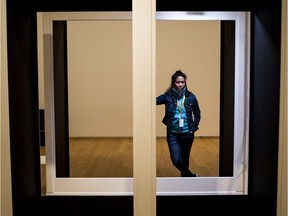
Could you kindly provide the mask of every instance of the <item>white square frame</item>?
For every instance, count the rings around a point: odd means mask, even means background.
[[[156,177],[156,195],[229,195],[227,194],[239,195],[248,194],[248,168],[249,122],[250,62],[250,49],[250,12],[185,12],[156,12],[156,20],[230,20],[235,21],[235,92],[234,99],[234,146],[233,177],[204,177],[196,178]],[[38,51],[39,71],[42,71],[44,75],[45,118],[46,168],[46,195],[109,195],[133,195],[133,178],[56,178],[55,153],[54,109],[53,78],[53,61],[52,40],[53,36],[52,21],[62,20],[132,20],[132,12],[40,12],[37,14],[38,28]]]

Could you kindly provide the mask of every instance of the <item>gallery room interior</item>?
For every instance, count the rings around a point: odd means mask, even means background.
[[[5,137],[8,144],[1,150],[1,168],[7,161],[11,171],[5,167],[6,177],[1,173],[2,184],[11,185],[11,191],[1,189],[1,194],[11,199],[1,200],[1,211],[7,215],[52,215],[56,212],[64,212],[68,215],[88,215],[92,212],[101,215],[191,215],[246,214],[253,211],[260,215],[283,215],[287,209],[287,194],[278,192],[288,190],[285,182],[285,163],[287,156],[285,145],[287,138],[283,133],[287,127],[285,107],[285,85],[285,53],[281,48],[286,42],[281,36],[283,15],[282,6],[287,2],[275,1],[268,4],[259,1],[219,2],[209,1],[196,2],[178,1],[173,3],[160,0],[148,2],[134,1],[80,1],[67,4],[57,1],[42,2],[13,0],[5,3],[7,18],[7,76],[0,88],[7,87],[6,98],[2,96],[2,124],[8,126],[2,135],[1,148]],[[201,174],[199,178],[180,178],[170,161],[165,138],[166,132],[162,122],[164,107],[156,107],[155,97],[167,89],[171,75],[177,68],[187,72],[189,89],[196,93],[201,105],[202,117],[193,148],[190,166]],[[98,142],[97,150],[91,140]]]

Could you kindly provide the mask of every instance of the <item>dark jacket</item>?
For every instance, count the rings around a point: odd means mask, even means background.
[[[193,132],[197,131],[201,116],[201,112],[199,106],[196,96],[191,92],[187,90],[186,89],[185,96],[186,100],[185,98],[184,106],[186,111],[187,119],[188,124],[191,131]],[[162,121],[166,126],[171,126],[172,124],[173,118],[175,114],[176,110],[177,102],[177,94],[176,96],[174,92],[173,94],[173,89],[169,89],[168,91],[161,95],[156,98],[156,104],[158,105],[165,104],[165,115]]]

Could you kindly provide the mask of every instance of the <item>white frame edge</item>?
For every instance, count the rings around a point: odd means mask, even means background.
[[[249,95],[250,87],[249,83],[250,57],[250,12],[156,12],[157,20],[234,20],[236,29],[235,64],[235,105],[234,109],[235,113],[234,120],[234,173],[233,177],[212,177],[190,178],[170,178],[156,177],[156,191],[157,195],[242,195],[248,193],[248,159],[249,125]],[[54,120],[53,75],[52,40],[53,36],[52,25],[52,21],[57,20],[110,20],[119,20],[132,19],[132,12],[39,12],[37,15],[37,21],[43,24],[38,30],[38,37],[42,35],[43,44],[38,47],[38,56],[43,59],[43,67],[38,69],[44,71],[45,87],[45,125],[46,131],[45,142],[47,147],[46,152],[46,195],[103,195],[107,196],[112,195],[133,195],[133,178],[56,178],[55,161],[55,143]],[[42,45],[46,50],[41,49]]]

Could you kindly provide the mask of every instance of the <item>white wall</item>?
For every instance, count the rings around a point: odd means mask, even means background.
[[[89,21],[85,22],[81,21],[68,22],[68,87],[69,91],[68,95],[69,111],[69,133],[71,137],[94,136],[132,136],[132,52],[132,34],[131,21],[96,21]]]
[[[1,30],[0,39],[0,75],[1,79],[0,84],[0,98],[1,104],[0,109],[1,117],[0,128],[1,126],[0,135],[1,140],[0,147],[0,195],[1,193],[0,202],[0,216],[13,216],[12,201],[11,173],[10,151],[9,118],[8,93],[8,77],[7,54],[7,28],[6,21],[7,23],[6,14],[6,0],[0,0],[0,32]]]
[[[281,72],[280,95],[280,107],[279,130],[279,147],[278,170],[278,179],[277,202],[277,216],[288,216],[288,204],[287,206],[288,200],[287,201],[288,193],[288,186],[287,188],[288,180],[288,159],[287,161],[288,150],[287,146],[288,146],[287,132],[288,126],[288,116],[287,112],[288,108],[288,85],[287,87],[288,79],[288,67],[287,63],[288,51],[288,45],[287,41],[288,31],[288,17],[287,13],[288,11],[288,7],[287,0],[282,0],[282,20],[281,51]]]
[[[68,21],[68,51],[69,127],[70,136],[75,137],[114,136],[132,136],[132,21]],[[188,75],[188,89],[195,93],[198,99],[202,113],[202,118],[197,136],[219,136],[219,104],[220,82],[220,21],[157,21],[156,32],[156,67],[156,88],[157,95],[162,93],[166,90],[170,83],[171,76],[176,70],[181,69]],[[162,123],[164,112],[164,106],[157,106],[156,123],[157,136],[165,136],[165,127]]]

